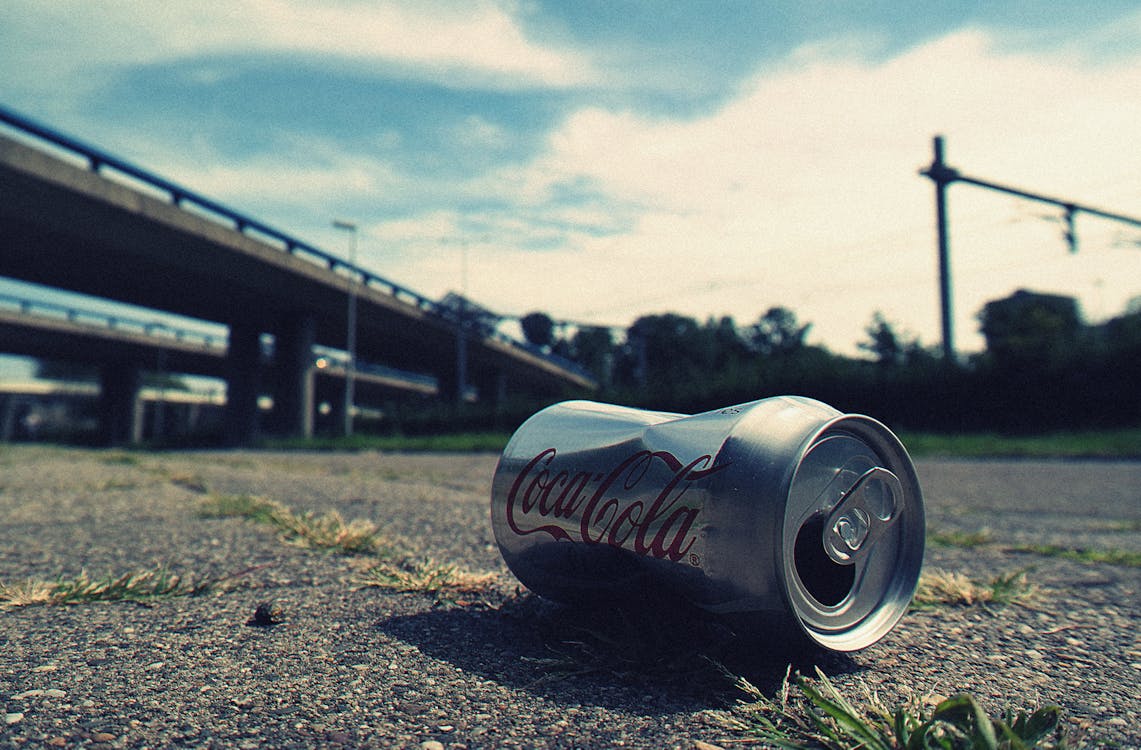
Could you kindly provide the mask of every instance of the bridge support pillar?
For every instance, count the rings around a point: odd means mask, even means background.
[[[486,373],[477,383],[480,400],[492,404],[497,412],[505,407],[507,396],[507,380],[506,373],[501,369]]]
[[[128,363],[117,362],[104,365],[100,370],[100,420],[101,438],[104,443],[111,445],[136,444],[141,442],[143,437],[142,411],[143,407],[140,396],[141,374],[138,368]]]
[[[298,314],[285,320],[277,333],[275,352],[276,387],[274,398],[274,431],[285,435],[309,438],[314,435],[314,412],[315,402],[313,346],[315,342],[316,320],[312,315]]]
[[[227,395],[225,415],[225,441],[231,445],[240,445],[252,442],[257,435],[258,409],[258,400],[260,392],[261,349],[260,332],[256,327],[241,323],[232,323],[230,327],[227,369]]]

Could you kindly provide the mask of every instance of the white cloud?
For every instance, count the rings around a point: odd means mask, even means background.
[[[745,325],[773,305],[784,304],[815,325],[813,335],[837,350],[852,352],[875,308],[931,345],[938,340],[932,185],[916,172],[931,159],[931,135],[946,134],[949,162],[968,174],[1136,215],[1141,207],[1141,152],[1135,143],[1141,117],[1141,55],[1119,55],[1095,64],[1078,40],[1049,52],[1003,52],[984,29],[958,31],[885,60],[868,62],[866,38],[815,41],[752,78],[718,111],[683,121],[591,106],[568,116],[534,161],[440,186],[397,172],[371,154],[347,153],[334,143],[308,143],[245,163],[221,160],[206,146],[173,163],[158,134],[140,133],[129,158],[236,207],[297,206],[300,215],[391,194],[434,195],[419,220],[361,216],[362,251],[382,274],[434,297],[461,284],[458,245],[472,218],[438,200],[515,204],[518,217],[486,216],[486,234],[468,243],[470,295],[490,308],[518,314],[539,308],[557,317],[626,324],[642,313],[673,311],[699,316],[730,314]],[[371,66],[389,64],[424,75],[523,86],[576,87],[605,78],[581,52],[541,46],[527,39],[502,3],[348,3],[278,0],[149,3],[9,0],[0,10],[12,47],[0,54],[6,73],[29,78],[10,87],[71,92],[101,67],[259,51],[323,55]],[[956,321],[961,348],[978,348],[973,316],[982,304],[1020,286],[1079,295],[1091,316],[1115,314],[1141,287],[1141,248],[1129,244],[1139,233],[1085,217],[1079,219],[1080,253],[1066,254],[1057,225],[1036,218],[1056,211],[958,184],[950,189]],[[459,136],[476,145],[499,147],[507,136],[494,125],[473,117]],[[611,200],[557,207],[558,187],[586,184]],[[300,218],[287,231],[338,247],[327,222],[306,226]],[[1115,26],[1112,39],[1139,38],[1140,14]],[[564,236],[566,250],[536,252],[534,242]],[[222,62],[201,68],[201,75],[227,76]],[[396,131],[384,138],[382,151],[400,145]]]
[[[532,165],[523,183],[534,195],[556,180],[586,176],[624,202],[648,207],[634,230],[620,237],[574,237],[574,251],[554,254],[495,248],[481,252],[472,272],[473,294],[493,308],[521,312],[539,308],[561,317],[627,322],[640,313],[671,310],[700,316],[728,314],[747,324],[775,303],[791,306],[834,350],[853,351],[875,309],[932,345],[939,340],[932,184],[916,173],[931,160],[931,135],[946,133],[949,163],[968,174],[1136,215],[1141,199],[1141,153],[1135,147],[1136,123],[1141,121],[1141,61],[1136,58],[1096,67],[1079,67],[1070,57],[1001,53],[980,30],[947,36],[879,64],[799,52],[796,65],[756,77],[735,100],[708,117],[681,123],[592,108],[578,112],[550,140],[549,153]],[[957,184],[950,189],[957,339],[962,349],[979,348],[974,315],[985,301],[1006,295],[1019,286],[1079,295],[1092,316],[1113,314],[1141,290],[1141,251],[1112,239],[1124,230],[1081,218],[1082,252],[1071,258],[1060,238],[1060,226],[1036,218],[1052,210]],[[409,275],[425,278],[411,265]]]
[[[594,79],[590,62],[574,52],[536,45],[527,39],[513,17],[499,4],[487,1],[468,3],[420,2],[333,2],[317,0],[211,0],[140,3],[135,0],[105,0],[95,3],[78,0],[9,0],[0,12],[0,20],[13,25],[5,36],[18,46],[21,60],[35,59],[37,72],[53,70],[62,75],[71,75],[101,64],[116,66],[163,61],[181,57],[262,51],[326,55],[337,59],[400,65],[404,69],[422,69],[433,74],[484,79],[504,85],[574,86]]]

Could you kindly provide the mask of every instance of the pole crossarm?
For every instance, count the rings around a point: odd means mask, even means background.
[[[1081,212],[1132,225],[1141,228],[1141,219],[1123,214],[1109,211],[1071,201],[1036,193],[964,175],[952,168],[941,165],[941,169],[936,164],[920,173],[941,184],[949,184],[955,182],[961,182],[1005,193],[1026,199],[1056,205],[1071,213]]]
[[[1071,252],[1077,252],[1077,238],[1074,219],[1081,212],[1141,228],[1141,219],[1123,214],[1109,211],[964,175],[944,162],[944,142],[942,136],[935,136],[933,140],[934,158],[929,166],[920,170],[919,174],[935,182],[936,214],[943,358],[947,363],[955,362],[951,308],[951,278],[949,248],[949,232],[946,205],[946,187],[956,182],[961,182],[1004,193],[1029,200],[1051,204],[1064,209],[1065,237]]]

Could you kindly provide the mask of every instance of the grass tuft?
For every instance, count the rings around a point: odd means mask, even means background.
[[[380,534],[377,524],[363,520],[346,521],[338,512],[332,511],[319,515],[312,512],[296,512],[281,504],[265,498],[247,495],[211,495],[202,504],[200,514],[205,517],[238,517],[273,526],[288,542],[301,546],[351,555],[364,554],[387,554],[391,546]]]
[[[1068,746],[1061,720],[1061,710],[1055,706],[1042,707],[1032,712],[1020,711],[998,718],[990,717],[971,695],[961,694],[941,701],[929,712],[916,700],[890,711],[865,685],[861,708],[842,694],[818,667],[815,681],[787,672],[776,697],[772,700],[744,678],[736,678],[736,685],[746,696],[731,711],[714,713],[714,719],[724,727],[745,734],[758,743],[793,750],[816,748],[839,750],[862,748],[869,750],[895,750],[937,748],[948,750],[999,750],[1060,749]]]
[[[191,578],[178,575],[167,568],[163,567],[152,570],[93,578],[84,570],[75,578],[58,578],[54,581],[39,581],[29,580],[14,584],[0,583],[0,605],[11,608],[35,605],[74,604],[101,601],[132,601],[141,602],[172,597],[200,595],[210,589],[212,584],[206,580],[195,581]]]
[[[405,560],[398,562],[379,560],[360,571],[354,581],[361,587],[377,587],[400,592],[412,592],[432,594],[440,601],[453,601],[487,593],[496,579],[496,575],[489,573],[480,574],[462,570],[457,566],[427,559],[417,560]]]
[[[1038,587],[1028,582],[1026,569],[995,577],[989,581],[979,581],[958,573],[933,569],[922,574],[912,605],[919,608],[930,608],[938,606],[964,606],[1026,604],[1038,594]]]
[[[1005,457],[1020,458],[1096,458],[1133,459],[1141,457],[1141,428],[1113,430],[1064,432],[1038,435],[958,434],[906,433],[900,437],[912,456]]]
[[[1141,552],[1119,549],[1105,549],[1071,548],[1053,545],[1023,545],[1013,548],[1017,551],[1090,563],[1102,563],[1126,567],[1141,567]]]
[[[276,450],[359,451],[404,452],[456,452],[461,453],[488,452],[501,453],[510,438],[510,433],[492,432],[467,432],[447,434],[414,436],[378,436],[358,433],[348,437],[318,438],[271,440],[264,443],[263,447]]]
[[[928,541],[939,546],[966,548],[974,548],[992,543],[992,533],[990,529],[985,528],[975,532],[961,532],[957,531],[943,532],[933,532],[928,535]]]

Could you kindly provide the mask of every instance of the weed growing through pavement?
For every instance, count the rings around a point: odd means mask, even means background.
[[[958,606],[1026,604],[1038,593],[1038,587],[1027,581],[1027,570],[1023,569],[1009,574],[997,576],[989,581],[978,581],[962,574],[935,569],[922,573],[912,605],[919,608],[929,608],[941,605]]]
[[[1141,567],[1141,552],[1114,548],[1073,548],[1054,545],[1021,545],[1010,548],[1016,552],[1027,553],[1091,563],[1102,563],[1126,567]],[[934,544],[947,547],[974,548],[992,543],[992,532],[985,528],[977,532],[933,532],[928,535],[928,541]],[[1130,520],[1108,523],[1104,530],[1114,532],[1131,532],[1141,529],[1141,522]]]
[[[990,529],[985,528],[975,532],[961,532],[957,531],[943,532],[933,532],[928,535],[928,540],[934,544],[950,547],[973,548],[992,543],[992,533]]]
[[[103,601],[133,601],[140,602],[180,596],[195,596],[206,592],[213,584],[205,579],[196,581],[188,576],[181,576],[164,567],[152,570],[93,578],[85,571],[70,579],[61,577],[53,581],[27,581],[15,584],[0,584],[0,604],[10,608],[34,605],[53,605]]]
[[[416,559],[382,536],[377,524],[359,519],[348,523],[335,511],[319,515],[312,512],[296,512],[276,501],[249,495],[212,495],[203,502],[201,514],[207,517],[238,517],[269,525],[277,529],[287,541],[308,547],[350,555],[368,555],[354,580],[360,587],[376,587],[403,592],[415,592],[435,595],[438,602],[463,602],[466,597],[487,593],[495,578],[494,574],[478,574],[463,570],[457,566],[424,559]]]
[[[1051,545],[1023,545],[1015,548],[1015,551],[1091,563],[1102,563],[1126,567],[1141,567],[1141,552],[1111,548],[1105,549],[1073,548]]]
[[[1141,531],[1141,519],[1126,519],[1106,522],[1104,530],[1112,532],[1122,532],[1126,533],[1130,532]]]
[[[354,580],[361,587],[378,587],[401,592],[415,592],[435,595],[439,602],[458,602],[466,597],[482,595],[487,592],[495,580],[495,575],[488,573],[481,574],[462,570],[457,566],[427,559],[394,561],[380,559],[361,570]]]
[[[962,694],[941,701],[929,712],[915,701],[889,711],[867,687],[860,708],[841,693],[818,667],[815,681],[786,673],[777,697],[770,699],[744,678],[736,678],[736,686],[748,696],[730,710],[713,714],[715,720],[724,727],[747,735],[759,742],[781,748],[798,749],[804,748],[890,750],[941,748],[948,750],[1011,750],[1060,748],[1069,747],[1061,721],[1061,709],[1052,705],[1031,712],[1020,711],[998,718],[989,716],[973,696]]]
[[[133,454],[120,452],[113,452],[105,454],[100,458],[102,464],[109,465],[116,465],[137,466],[142,462],[139,456]]]
[[[339,513],[332,511],[319,515],[312,512],[296,512],[281,504],[268,499],[247,495],[212,495],[203,502],[200,514],[206,517],[238,517],[273,526],[289,542],[308,547],[351,555],[362,554],[375,554],[386,555],[391,553],[391,544],[382,538],[376,524],[363,520],[345,521]]]

